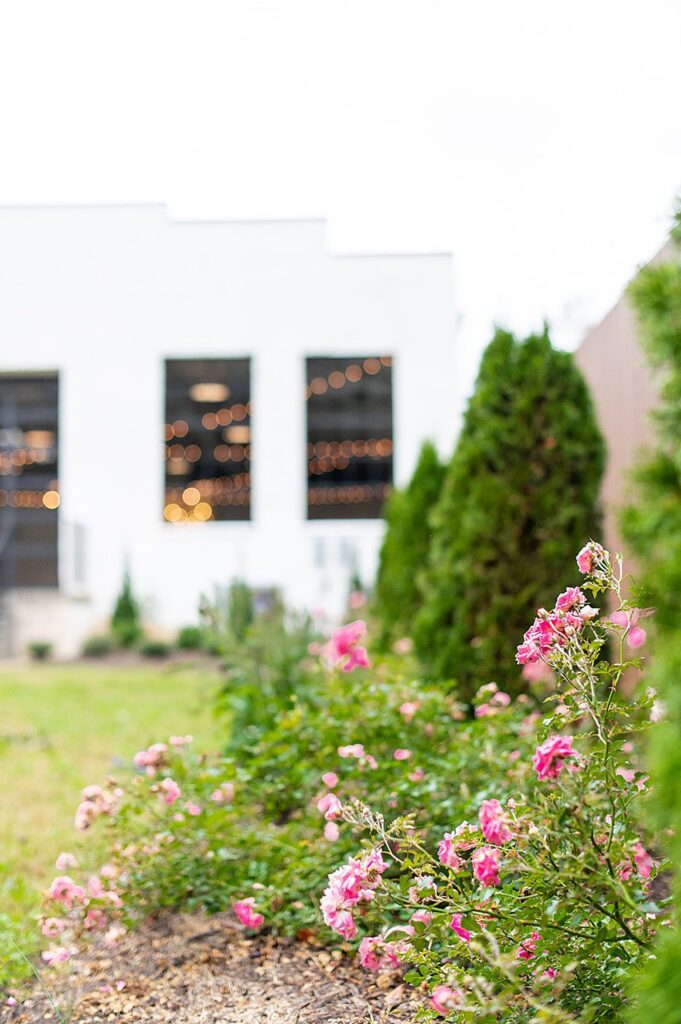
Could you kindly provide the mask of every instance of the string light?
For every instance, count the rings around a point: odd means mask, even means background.
[[[387,483],[378,485],[350,485],[320,488],[309,488],[308,493],[308,501],[310,505],[352,504],[363,503],[376,499],[383,500],[389,495],[391,488]]]
[[[388,356],[366,358],[361,365],[354,363],[346,367],[344,371],[340,370],[334,370],[326,377],[315,377],[310,381],[305,390],[305,397],[308,401],[313,395],[320,396],[326,393],[329,387],[339,390],[349,383],[358,383],[365,374],[374,375],[380,373],[382,369],[392,366],[392,357]]]
[[[54,488],[46,491],[30,490],[10,490],[0,489],[0,507],[9,507],[17,509],[37,509],[42,508],[54,511],[59,507],[60,501],[59,493]]]

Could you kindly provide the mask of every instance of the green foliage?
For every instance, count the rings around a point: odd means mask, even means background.
[[[122,647],[133,647],[142,634],[139,605],[133,594],[129,571],[126,569],[120,594],[117,598],[111,620],[111,629],[117,643]]]
[[[431,536],[429,516],[441,492],[444,469],[434,445],[427,441],[422,447],[416,467],[410,482],[404,490],[393,492],[385,508],[386,532],[380,554],[374,608],[381,625],[381,640],[384,646],[390,642],[410,634],[415,616],[420,604],[418,581],[426,562]]]
[[[164,659],[169,657],[172,651],[171,645],[162,640],[149,638],[144,641],[140,646],[140,653],[143,657],[159,659]]]
[[[88,638],[84,643],[82,649],[82,656],[88,658],[100,658],[105,657],[112,652],[114,645],[113,639],[109,636],[105,635],[99,635]]]
[[[47,641],[34,641],[28,644],[28,651],[33,661],[44,661],[48,660],[52,652],[52,644]]]
[[[423,586],[423,606],[415,621],[414,638],[418,654],[433,677],[457,682],[459,695],[468,701],[480,685],[493,680],[510,693],[518,692],[523,683],[513,659],[515,647],[536,608],[551,601],[558,587],[576,581],[575,553],[590,536],[599,536],[598,492],[604,464],[604,448],[587,387],[570,354],[553,350],[547,333],[520,341],[499,329],[483,357],[478,379],[432,520],[433,534]]]
[[[180,628],[177,635],[176,644],[179,650],[199,650],[202,645],[203,635],[200,626],[189,625]]]
[[[656,438],[654,449],[635,473],[638,489],[635,503],[624,512],[623,533],[645,569],[642,581],[644,600],[655,607],[655,622],[658,635],[656,656],[649,678],[666,707],[666,715],[651,744],[650,759],[656,794],[650,811],[657,826],[666,830],[668,851],[676,867],[681,863],[681,690],[681,617],[678,606],[681,589],[681,262],[678,253],[668,261],[644,267],[629,287],[629,295],[639,316],[644,344],[659,382],[660,403],[654,415]],[[637,1008],[631,1020],[651,1019],[677,1024],[681,1021],[681,985],[678,966],[681,961],[681,932],[677,930],[666,935],[639,984]],[[681,880],[677,871],[675,883],[676,906],[681,908]],[[681,208],[674,234],[681,242]]]
[[[314,637],[308,617],[285,613],[283,608],[278,605],[268,613],[263,613],[253,620],[239,641],[227,633],[222,651],[224,679],[218,705],[227,711],[231,725],[230,750],[243,752],[248,751],[293,703],[310,689],[309,664],[306,660],[308,648]]]

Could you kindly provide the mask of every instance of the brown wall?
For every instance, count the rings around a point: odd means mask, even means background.
[[[627,298],[623,296],[599,324],[588,331],[575,356],[591,390],[598,419],[607,445],[607,463],[602,489],[602,499],[605,515],[605,543],[612,551],[622,551],[622,545],[617,527],[617,509],[632,493],[628,472],[641,450],[653,440],[649,414],[657,400],[651,372],[639,343],[639,332],[636,316]],[[669,257],[665,248],[654,260]]]

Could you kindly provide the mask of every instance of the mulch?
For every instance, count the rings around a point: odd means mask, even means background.
[[[67,1024],[110,1022],[117,1024],[255,1024],[399,1024],[413,1020],[416,1007],[424,1000],[395,973],[369,974],[339,950],[327,950],[309,941],[302,942],[266,936],[251,938],[227,915],[168,915],[157,918],[122,939],[113,950],[97,944],[66,966],[41,972],[53,999]],[[16,1007],[0,1006],[0,1020],[12,1024],[34,1024],[58,1021],[45,993],[36,983]]]

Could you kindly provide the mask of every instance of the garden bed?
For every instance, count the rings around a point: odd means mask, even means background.
[[[339,951],[329,951],[311,943],[267,937],[249,938],[230,915],[165,915],[123,938],[114,950],[96,944],[62,974],[51,972],[45,976],[53,999],[69,1024],[110,1021],[132,1024],[171,1021],[182,1024],[338,1024],[372,1024],[411,1021],[420,997],[394,973],[368,974]],[[27,998],[14,1007],[2,1007],[0,1018],[10,1024],[31,1024],[58,1019],[44,991],[36,983]]]

